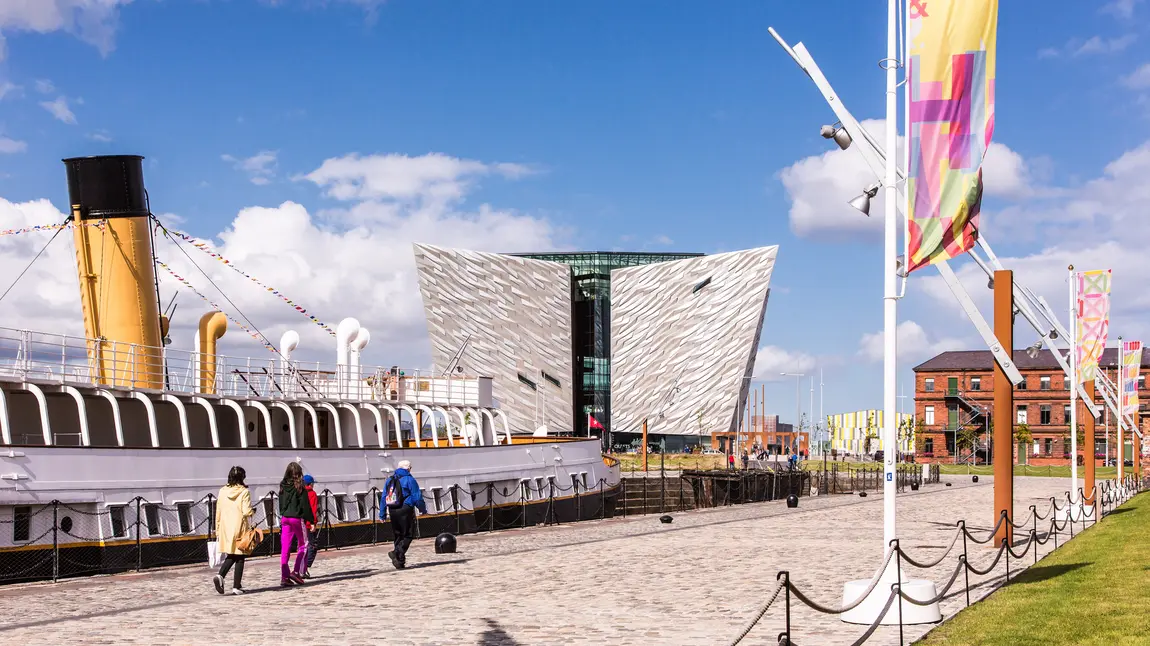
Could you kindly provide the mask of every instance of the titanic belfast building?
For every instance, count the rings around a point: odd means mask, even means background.
[[[777,246],[710,255],[608,252],[498,254],[417,244],[414,252],[436,372],[450,370],[492,377],[492,397],[508,415],[512,433],[529,434],[545,428],[548,434],[599,434],[616,442],[630,441],[646,421],[650,435],[664,438],[670,451],[716,432],[735,432],[748,392],[766,307]]]

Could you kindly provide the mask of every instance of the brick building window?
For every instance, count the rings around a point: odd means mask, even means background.
[[[981,391],[981,377],[972,377],[970,381],[971,389],[973,391]]]
[[[1069,424],[1071,420],[1071,408],[1069,404],[1064,404],[1063,408],[1064,418],[1064,423]]]
[[[1040,390],[1046,391],[1051,390],[1051,376],[1040,376]]]
[[[1137,389],[1142,390],[1146,388],[1146,375],[1139,375],[1137,382]]]
[[[1016,388],[1019,390],[1027,390],[1027,377],[1025,376],[1024,375],[1022,381],[1018,384]]]
[[[924,381],[924,392],[934,392],[934,378],[926,378]]]
[[[935,425],[935,411],[934,406],[924,406],[924,417],[926,425]]]
[[[927,438],[924,443],[924,452],[927,454],[933,454],[933,450],[934,448],[933,444],[934,442],[933,438]]]
[[[1044,453],[1047,455],[1051,455],[1053,448],[1053,438],[1045,438],[1044,442],[1045,444],[1044,449]]]
[[[1046,404],[1039,405],[1040,418],[1039,423],[1042,425],[1047,425],[1051,424],[1051,406]]]
[[[1016,408],[1016,424],[1027,424],[1027,409],[1026,405],[1018,405]]]

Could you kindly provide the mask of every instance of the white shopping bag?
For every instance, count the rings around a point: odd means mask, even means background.
[[[210,568],[215,569],[219,567],[223,560],[223,556],[219,551],[219,541],[210,541],[207,543],[208,557],[208,564]]]

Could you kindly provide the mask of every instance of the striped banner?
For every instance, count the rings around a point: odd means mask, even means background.
[[[1108,340],[1111,277],[1112,271],[1108,269],[1075,273],[1074,277],[1077,282],[1077,310],[1076,333],[1077,355],[1077,383],[1086,383],[1095,380],[1099,360]]]
[[[1142,343],[1138,341],[1123,342],[1122,389],[1122,411],[1137,412],[1139,403],[1138,390],[1138,384],[1142,352]]]
[[[982,191],[982,164],[994,130],[996,40],[998,0],[907,0],[908,93],[909,161],[907,184],[907,242],[908,272],[969,252],[976,242]]]

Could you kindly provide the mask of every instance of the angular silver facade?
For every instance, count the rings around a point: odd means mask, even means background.
[[[640,432],[644,418],[648,419],[648,433],[709,436],[713,432],[734,432],[748,391],[767,301],[769,282],[779,247],[772,246],[639,267],[615,270],[611,274],[611,386],[613,405],[613,432]]]
[[[466,374],[492,377],[492,394],[499,408],[507,413],[513,433],[531,433],[544,423],[551,433],[573,431],[573,415],[570,270],[567,265],[499,254],[418,245],[414,248],[418,277],[432,348],[433,361],[437,372],[449,364],[467,341],[467,345],[459,362]]]

